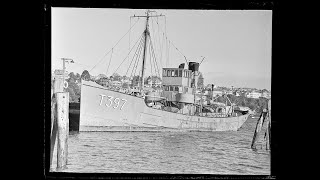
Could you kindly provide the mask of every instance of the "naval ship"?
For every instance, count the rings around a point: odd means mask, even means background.
[[[146,18],[146,25],[143,34],[143,53],[141,73],[141,81],[139,84],[139,93],[131,93],[128,91],[120,91],[100,85],[96,82],[83,80],[81,82],[81,93],[79,131],[176,131],[237,131],[244,123],[250,115],[248,111],[236,112],[234,106],[215,106],[213,99],[209,100],[204,103],[202,90],[199,90],[198,83],[200,75],[200,63],[196,62],[191,62],[183,63],[174,68],[162,68],[162,80],[161,91],[147,91],[144,84],[145,69],[147,48],[147,42],[151,42],[148,21],[151,16],[150,11],[146,11],[146,16],[139,16]]]

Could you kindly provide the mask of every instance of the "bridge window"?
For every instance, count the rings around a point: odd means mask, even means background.
[[[179,70],[179,75],[177,76],[182,77],[182,70]]]
[[[175,77],[178,77],[178,70],[175,70]]]
[[[189,76],[188,75],[188,71],[185,71],[185,77],[188,78]]]
[[[174,87],[172,86],[170,86],[170,91],[174,91]]]
[[[166,77],[167,75],[167,74],[166,70],[163,70],[163,76]]]
[[[170,70],[167,70],[167,75],[169,78],[171,74]]]
[[[177,85],[175,88],[175,91],[179,91],[179,87]]]
[[[174,77],[174,70],[171,70],[171,76]]]

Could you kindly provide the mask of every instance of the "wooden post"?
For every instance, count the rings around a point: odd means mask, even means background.
[[[266,132],[268,133],[266,133],[267,137],[267,141],[266,143],[268,151],[270,148],[271,150],[271,98],[268,102],[268,118],[269,118],[267,130]]]
[[[52,163],[52,161],[53,153],[54,149],[57,131],[56,116],[56,100],[55,95],[54,93],[52,97],[51,112],[51,126],[50,143],[50,167]]]
[[[64,92],[64,83],[63,76],[55,76],[54,85],[54,89],[53,93],[62,92]]]
[[[56,75],[54,79],[54,85],[51,96],[52,100],[51,98],[52,105],[51,103],[51,124],[50,143],[50,165],[51,167],[53,156],[53,152],[54,150],[57,133],[57,128],[58,130],[57,123],[57,100],[56,93],[65,91],[64,90],[63,86],[64,84],[63,77],[58,75]]]
[[[269,150],[270,148],[270,133],[269,128],[270,126],[270,122],[268,120],[268,123],[267,128],[265,133],[266,145],[266,150]]]
[[[268,127],[267,132],[268,130],[268,141],[269,149],[271,149],[271,117],[269,120]]]
[[[60,75],[56,75],[54,81],[54,86],[52,91],[51,118],[50,151],[50,165],[51,167],[53,157],[53,153],[55,145],[56,138],[58,135],[57,152],[57,165],[58,169],[62,169],[66,167],[67,161],[67,153],[68,149],[67,146],[67,142],[69,131],[69,94],[64,92],[64,78]]]
[[[66,168],[68,151],[68,145],[69,125],[69,94],[68,92],[64,92],[62,93],[58,92],[57,94],[56,92],[57,106],[57,123],[58,131],[57,136],[58,134],[57,153],[57,169],[60,170]]]
[[[265,119],[266,112],[262,112],[258,121],[256,127],[252,142],[251,147],[252,149],[256,149],[256,143],[259,139],[260,133],[259,133],[261,130],[263,123],[264,117]]]
[[[268,108],[269,118],[271,121],[271,98],[268,102]]]

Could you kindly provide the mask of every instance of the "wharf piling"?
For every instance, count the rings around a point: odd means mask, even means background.
[[[257,146],[257,142],[258,142],[260,138],[260,134],[261,134],[260,132],[262,128],[264,120],[265,120],[265,116],[268,114],[266,112],[262,112],[259,119],[258,119],[254,134],[251,146],[252,149],[257,149],[256,146]]]
[[[56,94],[57,100],[57,128],[58,132],[57,135],[58,139],[57,146],[57,167],[58,169],[62,169],[66,168],[68,152],[68,145],[69,125],[69,116],[68,118],[69,112],[69,94],[68,92],[64,92],[62,93],[58,93]]]
[[[268,102],[268,116],[269,120],[268,122],[267,137],[267,143],[269,148],[267,149],[271,149],[271,98]]]
[[[51,103],[51,122],[50,145],[50,165],[51,167],[52,161],[54,148],[57,134],[57,123],[56,116],[57,118],[56,113],[57,115],[56,108],[57,110],[56,105],[57,107],[56,102],[55,94],[53,92]]]
[[[64,91],[64,78],[56,75],[54,82],[54,88],[52,93],[51,114],[51,120],[50,153],[50,166],[52,165],[52,161],[54,148],[56,143],[55,142],[57,139],[57,170],[61,170],[65,169],[67,164],[68,150],[69,123],[69,93]]]
[[[269,100],[268,103],[268,110],[266,109],[264,109],[260,116],[260,117],[257,122],[257,123],[253,137],[252,143],[251,144],[251,148],[253,149],[257,149],[257,145],[259,140],[260,140],[260,135],[263,131],[262,130],[263,126],[265,130],[264,140],[265,138],[265,143],[266,150],[268,150],[270,149],[271,139],[271,100]]]

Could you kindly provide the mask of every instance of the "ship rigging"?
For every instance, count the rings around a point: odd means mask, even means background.
[[[130,53],[135,47],[136,49],[125,75],[131,70],[130,78],[135,76],[141,54],[142,52],[142,60],[141,69],[138,76],[139,95],[130,91],[124,92],[101,86],[93,82],[82,81],[81,91],[80,124],[80,131],[92,131],[101,130],[105,131],[114,130],[125,130],[135,128],[139,131],[183,130],[216,131],[237,130],[245,121],[249,115],[248,113],[240,114],[235,114],[232,104],[230,100],[230,107],[225,106],[213,109],[214,99],[206,99],[201,89],[198,85],[200,78],[200,74],[199,67],[205,57],[202,58],[201,63],[188,61],[186,57],[171,43],[175,48],[184,58],[188,67],[185,69],[185,63],[180,64],[178,68],[163,68],[160,73],[154,47],[151,38],[149,28],[149,18],[160,17],[164,15],[152,15],[153,11],[147,10],[145,16],[131,16],[134,18],[146,18],[146,22],[144,31],[121,63],[115,71],[116,72],[129,56]],[[149,54],[151,73],[155,72],[159,77],[162,73],[162,82],[160,91],[146,90],[144,81],[148,56],[147,53]],[[109,65],[115,46],[107,53],[111,52]],[[118,44],[123,37],[116,43]]]

